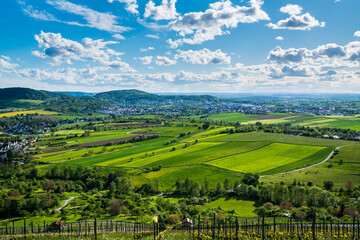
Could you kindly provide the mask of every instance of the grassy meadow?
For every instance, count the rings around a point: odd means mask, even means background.
[[[127,128],[115,130],[92,132],[87,136],[81,136],[84,131],[79,129],[67,130],[61,130],[55,133],[55,138],[48,135],[41,141],[37,143],[43,152],[35,156],[35,161],[50,163],[39,167],[44,171],[50,169],[55,164],[66,164],[72,166],[80,165],[101,167],[105,169],[123,169],[127,171],[135,185],[159,181],[161,190],[170,190],[177,179],[192,179],[204,184],[205,180],[213,186],[221,179],[227,178],[232,181],[241,180],[244,173],[250,172],[254,173],[258,172],[262,175],[278,174],[310,166],[322,161],[337,147],[348,145],[357,146],[357,143],[339,140],[325,139],[258,132],[231,134],[220,134],[226,127],[213,127],[207,130],[199,129],[195,126],[181,127],[172,126],[168,127],[159,126],[144,128]],[[139,142],[108,146],[97,146],[116,139],[129,137],[139,132],[144,132],[158,134],[159,138]],[[325,163],[313,168],[324,168],[329,177],[333,174],[338,174],[342,171],[349,173],[355,169],[337,169],[340,167],[327,168]],[[292,175],[301,174],[299,173],[288,174],[284,177],[278,176],[261,178],[267,181],[293,181]],[[334,179],[338,185],[343,184],[343,178]],[[343,153],[344,161],[354,157]],[[308,179],[312,174],[307,174],[303,179]],[[360,166],[352,164],[356,170]],[[59,146],[48,146],[58,143]],[[86,143],[87,148],[81,146]],[[79,146],[67,149],[71,146]],[[347,149],[343,148],[340,152]]]

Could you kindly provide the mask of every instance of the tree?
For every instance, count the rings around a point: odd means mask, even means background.
[[[259,173],[254,174],[250,173],[246,173],[243,179],[242,180],[243,183],[249,185],[256,186],[258,185],[260,176]]]
[[[334,186],[334,183],[331,181],[324,181],[324,188],[329,191],[331,191]]]
[[[210,122],[206,121],[203,125],[202,128],[204,129],[208,129],[210,126]]]
[[[178,224],[176,223],[180,222],[181,219],[180,218],[177,214],[172,214],[168,216],[167,219],[166,219],[169,224]]]
[[[345,208],[343,212],[343,214],[349,216],[353,218],[359,216],[359,212],[357,211],[356,207],[352,206]]]
[[[118,215],[122,212],[124,208],[124,204],[123,200],[119,199],[114,199],[116,200],[112,200],[109,205],[109,214],[113,216],[117,216]]]
[[[355,186],[353,181],[352,180],[348,180],[344,185],[345,188],[349,191],[351,191],[354,187]]]
[[[55,182],[51,180],[46,179],[43,184],[42,186],[45,191],[49,191],[54,190],[55,186]]]
[[[14,158],[15,152],[11,149],[10,148],[7,152],[7,156],[8,160],[12,160]]]

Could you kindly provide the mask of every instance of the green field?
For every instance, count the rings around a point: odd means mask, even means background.
[[[254,206],[254,202],[250,201],[239,200],[232,198],[229,199],[221,198],[203,206],[202,209],[206,210],[207,209],[211,209],[220,208],[223,210],[228,212],[234,210],[236,215],[243,217],[256,217],[256,215],[253,211],[257,208]]]
[[[313,127],[324,127],[337,128],[350,129],[360,131],[360,118],[357,116],[321,116],[313,115],[295,114],[291,115],[284,113],[272,113],[268,114],[268,119],[264,116],[259,117],[259,115],[250,114],[234,113],[222,113],[208,116],[207,118],[214,120],[221,121],[236,122],[240,122],[246,124],[253,124],[257,122],[260,122],[264,124],[281,124],[290,123],[294,125],[297,125]],[[277,118],[273,119],[273,116],[282,116],[281,118]]]
[[[336,147],[347,145],[357,146],[357,142],[296,136],[280,134],[257,132],[233,134],[219,134],[228,127],[215,127],[205,130],[199,129],[195,126],[183,127],[169,127],[157,126],[152,128],[114,130],[95,132],[91,132],[90,136],[66,138],[68,136],[76,134],[80,135],[85,131],[80,129],[68,130],[62,130],[54,133],[60,139],[54,140],[48,134],[43,141],[37,143],[43,151],[52,150],[52,152],[36,155],[36,160],[49,163],[50,165],[40,166],[42,170],[51,169],[52,164],[65,164],[73,166],[79,165],[90,166],[98,166],[108,169],[124,169],[128,172],[135,185],[153,181],[158,178],[162,190],[170,190],[177,179],[191,179],[204,183],[205,179],[213,185],[226,178],[235,181],[241,179],[246,172],[258,172],[262,175],[268,175],[287,172],[316,164],[324,160],[332,151]],[[159,138],[140,142],[109,146],[105,150],[101,147],[82,148],[70,149],[48,147],[47,144],[65,142],[68,147],[78,144],[88,144],[108,141],[131,136],[130,132],[149,132],[159,134]],[[345,163],[342,167],[337,166],[329,169],[321,165],[310,169],[323,168],[325,176],[328,171],[337,174],[355,172],[350,168],[344,169]],[[299,173],[288,174],[284,177],[278,176],[262,178],[271,181],[294,180],[291,176]],[[354,158],[348,153],[342,155],[345,159]],[[353,163],[349,166],[359,169],[359,165]],[[338,184],[342,184],[343,178],[338,178]],[[301,177],[305,179],[310,178],[311,174]],[[160,170],[152,170],[160,167]],[[360,178],[355,174],[354,178]]]
[[[322,147],[309,146],[301,145],[297,145],[278,143],[274,143],[257,150],[231,156],[232,157],[227,157],[208,162],[207,164],[221,168],[244,173],[250,172],[254,173],[259,172],[261,173],[284,165],[289,164],[296,162],[313,154],[323,149]]]
[[[270,182],[278,182],[283,181],[288,183],[292,183],[294,179],[304,183],[311,181],[320,186],[323,186],[323,182],[329,180],[333,181],[336,187],[341,188],[347,180],[353,180],[355,184],[360,184],[360,178],[359,174],[360,166],[360,146],[357,144],[346,146],[340,149],[340,153],[334,157],[334,163],[332,167],[329,167],[329,162],[325,163],[318,166],[294,173],[271,176],[266,177],[262,178],[263,181]],[[343,160],[343,164],[340,165],[340,160]]]

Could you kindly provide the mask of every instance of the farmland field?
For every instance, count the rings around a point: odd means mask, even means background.
[[[265,172],[283,165],[290,164],[296,162],[313,154],[323,149],[323,147],[308,146],[277,143],[273,143],[258,150],[240,154],[235,155],[208,162],[207,164],[221,168],[223,168],[234,171],[243,172],[243,173],[250,172],[254,173],[259,172]]]
[[[28,110],[30,111],[25,111],[11,112],[0,114],[0,118],[5,117],[13,117],[17,115],[21,115],[36,114],[36,113],[40,115],[54,115],[59,114],[56,112],[40,110]]]
[[[160,188],[164,190],[170,189],[176,180],[189,178],[204,183],[205,179],[211,184],[215,184],[218,180],[227,178],[233,181],[239,180],[243,177],[243,173],[252,172],[258,172],[264,175],[287,172],[316,164],[324,160],[335,147],[349,144],[349,142],[307,137],[293,136],[281,134],[255,132],[234,134],[219,134],[228,127],[216,127],[205,130],[200,130],[195,126],[191,127],[168,127],[156,126],[139,129],[127,129],[91,132],[89,136],[74,137],[74,134],[83,134],[84,130],[64,130],[53,133],[60,139],[54,141],[50,136],[44,137],[44,141],[36,143],[46,152],[36,155],[36,159],[51,164],[65,164],[73,166],[79,165],[90,166],[97,166],[105,168],[126,169],[135,185],[146,182],[150,183],[156,179],[160,180]],[[160,134],[160,138],[134,143],[130,143],[105,147],[101,146],[91,146],[101,142],[105,143],[112,140],[132,136],[136,132],[143,132]],[[48,147],[49,143],[64,143],[69,146],[76,144],[86,144],[91,148],[81,148],[64,149],[64,146],[58,147]],[[42,170],[50,169],[51,165],[41,167]],[[150,169],[162,168],[156,171]],[[69,135],[73,136],[67,139]]]
[[[254,202],[250,201],[239,200],[232,198],[228,199],[222,198],[220,198],[202,207],[204,209],[209,209],[220,208],[226,211],[230,211],[234,210],[235,211],[235,215],[239,215],[242,217],[255,217],[256,215],[253,211],[257,208],[254,206]]]
[[[279,114],[274,113],[266,115],[243,114],[241,113],[223,113],[221,114],[217,114],[211,115],[207,117],[209,119],[221,121],[236,122],[240,122],[244,124],[253,124],[257,122],[260,122],[264,124],[289,124],[314,127],[326,127],[337,128],[350,129],[360,131],[360,118],[357,116],[319,116],[315,115],[293,114],[292,115],[279,113]]]

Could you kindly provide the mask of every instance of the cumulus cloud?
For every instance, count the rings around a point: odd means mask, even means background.
[[[234,6],[230,0],[211,3],[205,12],[193,12],[187,13],[173,21],[169,23],[169,28],[179,33],[183,38],[175,40],[169,39],[168,42],[172,48],[176,48],[185,43],[188,44],[200,44],[205,41],[212,40],[217,36],[227,34],[229,34],[229,29],[237,27],[239,23],[252,23],[264,20],[270,20],[267,14],[261,8],[263,1],[259,0],[249,0],[250,5],[249,7],[236,5]],[[189,38],[185,37],[188,35],[193,35]]]
[[[301,62],[306,58],[311,57],[312,55],[311,51],[305,48],[295,49],[296,48],[282,49],[281,47],[277,47],[271,51],[268,56],[268,60],[273,61],[279,63],[286,63],[293,62],[297,63]]]
[[[209,49],[205,48],[202,50],[196,51],[192,50],[184,51],[178,50],[178,52],[175,56],[175,59],[181,59],[186,62],[190,62],[193,64],[203,64],[203,65],[211,63],[214,64],[230,64],[232,58],[225,53],[224,53],[219,49],[215,51],[210,51]]]
[[[320,45],[315,49],[311,50],[304,48],[296,48],[282,49],[281,47],[277,47],[270,52],[268,56],[268,60],[281,64],[298,63],[305,62],[312,63],[317,60],[321,62],[325,57],[327,62],[330,59],[336,59],[342,61],[353,61],[357,59],[356,55],[360,54],[360,42],[352,42],[345,46],[341,46],[334,43],[330,43],[325,45]]]
[[[305,14],[299,15],[302,13],[302,9],[303,8],[298,5],[289,4],[279,10],[282,12],[291,15],[287,19],[278,21],[277,23],[270,23],[265,26],[267,26],[273,29],[279,29],[300,30],[310,30],[315,27],[325,27],[325,22],[321,22],[321,23],[308,13],[303,13]]]
[[[176,60],[169,59],[168,57],[164,56],[157,56],[155,59],[155,64],[158,65],[162,65],[166,66],[175,65],[177,63]]]
[[[55,8],[59,10],[65,11],[83,17],[88,23],[80,25],[86,26],[113,33],[119,33],[127,31],[132,29],[128,27],[120,26],[117,20],[116,16],[109,13],[102,13],[91,9],[85,6],[72,3],[65,0],[47,0],[46,2],[51,5]]]
[[[360,39],[360,31],[356,31],[354,34],[354,37],[359,37]]]
[[[108,2],[113,3],[115,1],[117,1],[121,3],[126,3],[126,5],[125,9],[129,12],[133,14],[139,14],[138,10],[137,9],[138,7],[137,0],[108,0]]]
[[[280,9],[281,12],[286,13],[290,15],[298,15],[302,13],[302,7],[298,5],[289,4],[281,8]]]
[[[285,39],[281,36],[277,36],[279,37],[274,38],[279,41],[283,41]]]
[[[153,19],[158,20],[169,20],[174,19],[179,15],[176,10],[175,3],[176,5],[177,0],[162,0],[162,4],[158,6],[155,6],[155,3],[151,0],[146,4],[145,10],[144,17],[147,18],[152,16]]]
[[[152,63],[153,57],[151,56],[144,56],[146,57],[141,57],[139,58],[141,61],[143,65],[148,65]]]
[[[131,72],[136,71],[127,64],[121,61],[120,56],[124,53],[117,52],[112,49],[108,48],[107,45],[115,44],[118,42],[112,41],[94,40],[90,38],[85,38],[80,42],[73,41],[62,37],[60,33],[57,34],[53,33],[46,33],[41,31],[40,35],[35,35],[35,40],[37,41],[40,48],[44,48],[42,52],[37,51],[33,52],[34,57],[35,56],[52,59],[54,64],[60,64],[64,62],[71,64],[73,60],[83,61],[87,59],[94,61],[109,67],[118,69],[122,71]]]

